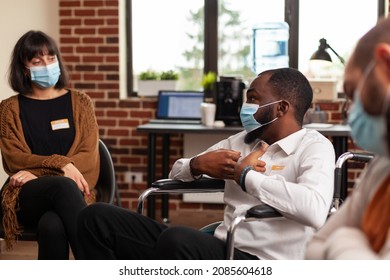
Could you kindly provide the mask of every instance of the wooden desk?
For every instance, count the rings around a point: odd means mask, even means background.
[[[230,126],[222,128],[208,127],[198,124],[172,124],[148,123],[137,127],[137,131],[148,133],[148,166],[147,183],[149,187],[156,180],[155,176],[156,166],[156,139],[158,135],[163,136],[162,173],[163,178],[167,178],[169,173],[169,161],[170,139],[170,135],[180,133],[185,134],[189,133],[196,134],[226,134],[227,137],[243,130],[242,126]],[[350,134],[350,127],[347,125],[334,125],[329,127],[319,127],[315,129],[325,136],[331,138],[335,149],[336,159],[343,153],[348,150],[348,141]],[[169,219],[168,211],[169,207],[168,203],[169,195],[164,195],[162,199],[162,220],[168,223]],[[148,198],[147,213],[148,217],[155,218],[155,205],[154,196]],[[344,199],[347,194],[347,169],[343,167],[343,179],[341,198]]]

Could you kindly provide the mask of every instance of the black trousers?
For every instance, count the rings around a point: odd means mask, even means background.
[[[19,206],[20,210],[17,212],[18,220],[21,225],[37,227],[38,253],[38,259],[53,259],[57,260],[64,259],[69,259],[69,244],[72,250],[73,254],[77,259],[78,255],[76,229],[77,216],[82,209],[86,207],[85,201],[81,192],[74,181],[66,177],[58,176],[45,176],[29,181],[23,185],[19,197]]]
[[[178,259],[204,259],[208,260],[215,259],[226,259],[226,246],[224,242],[213,236],[195,229],[184,227],[169,227],[143,215],[113,205],[102,203],[97,203],[87,207],[81,211],[78,219],[78,235],[80,247],[79,255],[83,259],[129,259],[142,260],[165,259],[169,260]],[[235,259],[257,259],[257,257],[236,249],[234,255]]]

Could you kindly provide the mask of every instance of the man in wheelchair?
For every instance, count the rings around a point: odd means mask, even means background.
[[[244,213],[253,206],[263,203],[271,206],[281,213],[282,217],[240,225],[235,234],[234,259],[303,259],[305,244],[324,223],[330,209],[333,193],[335,153],[331,142],[315,130],[302,128],[303,118],[311,104],[313,93],[308,80],[297,70],[290,68],[281,68],[262,72],[252,81],[247,92],[247,98],[241,109],[240,115],[244,130],[214,145],[204,152],[190,159],[184,158],[177,160],[172,167],[170,178],[187,181],[196,180],[202,176],[208,176],[225,180],[224,200],[225,204],[224,219],[213,236],[194,229],[178,226],[167,226],[149,218],[125,209],[105,204],[96,204],[88,207],[79,215],[79,241],[85,259],[226,259],[226,238],[227,230],[233,218]]]

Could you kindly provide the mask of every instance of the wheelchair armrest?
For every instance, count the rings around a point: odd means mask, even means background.
[[[246,214],[246,218],[255,218],[259,219],[266,218],[271,218],[282,217],[282,215],[277,210],[270,206],[263,204],[259,205],[257,205],[249,209]]]
[[[341,203],[341,196],[342,180],[343,172],[342,174],[344,164],[349,160],[352,160],[358,162],[367,163],[371,161],[374,157],[374,154],[363,152],[362,153],[356,152],[350,152],[348,151],[339,156],[337,160],[335,165],[334,182],[333,208],[338,209]]]
[[[179,192],[194,191],[224,191],[225,181],[221,179],[207,178],[201,178],[197,180],[184,182],[184,181],[172,179],[162,179],[155,181],[152,185],[153,188],[158,188],[159,192],[170,191],[174,192],[177,191]]]
[[[225,181],[221,179],[215,179],[205,177],[207,178],[201,178],[197,180],[192,181],[184,182],[180,180],[168,179],[161,179],[154,182],[151,187],[147,189],[140,195],[138,199],[137,212],[142,214],[144,201],[149,195],[154,194],[173,194],[192,193],[215,192],[224,192]]]
[[[372,159],[374,158],[374,154],[368,153],[348,152],[346,152],[341,155],[338,158],[336,162],[336,169],[341,169],[344,163],[348,160],[352,160],[360,162],[368,162]]]
[[[353,158],[351,158],[355,161],[364,162],[368,162],[372,160],[374,158],[374,154],[366,153],[353,153]]]

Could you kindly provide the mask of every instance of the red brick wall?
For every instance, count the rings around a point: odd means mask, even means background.
[[[113,156],[120,192],[122,206],[128,208],[135,209],[137,196],[146,188],[147,156],[147,136],[136,131],[137,126],[146,122],[155,115],[156,98],[137,98],[119,99],[119,23],[118,0],[60,0],[59,18],[60,22],[60,48],[66,64],[69,69],[72,81],[71,86],[85,91],[93,98],[96,109],[96,114],[100,129],[100,136],[108,146]],[[321,108],[329,112],[329,120],[336,123],[341,121],[341,103],[321,103]],[[131,185],[124,182],[124,175],[125,171],[141,171],[144,175],[144,183]],[[186,208],[214,208],[221,209],[219,205],[184,204],[177,198],[170,200],[170,208],[175,210],[179,207]],[[177,135],[173,138],[170,155],[173,161],[182,155],[182,135]],[[351,169],[349,177],[352,182],[361,169]],[[161,161],[161,144],[158,140],[157,161]],[[158,166],[157,179],[161,177],[161,166]]]
[[[119,99],[119,31],[118,0],[60,0],[60,8],[59,12],[60,22],[60,47],[65,63],[69,70],[71,78],[71,87],[83,90],[91,96],[95,104],[97,118],[100,129],[100,138],[104,140],[112,154],[119,186],[122,206],[134,209],[136,204],[136,200],[142,190],[146,189],[147,153],[147,135],[137,132],[135,127],[146,122],[155,115],[156,98],[130,98],[123,100]],[[144,180],[143,184],[134,185],[124,182],[124,175],[125,171],[139,171],[144,173]],[[181,137],[176,137],[171,154],[178,157],[182,154],[182,142]],[[160,159],[161,149],[159,147],[157,159]]]

